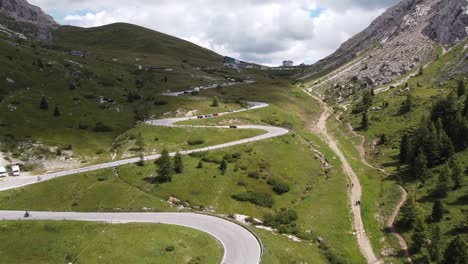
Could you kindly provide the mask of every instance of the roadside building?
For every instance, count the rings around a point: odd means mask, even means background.
[[[70,50],[70,55],[77,57],[85,57],[85,53],[82,51],[76,50],[72,50],[71,52]]]

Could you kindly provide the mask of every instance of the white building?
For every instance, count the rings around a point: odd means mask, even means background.
[[[294,65],[293,61],[289,60],[285,61],[284,60],[282,66],[285,67],[292,67]]]

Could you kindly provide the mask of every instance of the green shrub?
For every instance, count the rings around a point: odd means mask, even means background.
[[[273,191],[279,195],[289,192],[290,188],[289,184],[285,182],[278,180],[272,179],[270,179],[266,182],[273,187]]]
[[[256,205],[263,207],[270,208],[273,206],[274,202],[272,195],[268,193],[262,192],[247,192],[245,193],[241,193],[232,195],[232,198],[238,201],[245,202],[249,202]]]
[[[175,250],[175,246],[171,245],[170,245],[165,248],[166,252],[171,252]]]
[[[93,130],[94,132],[103,133],[107,132],[111,132],[113,131],[112,127],[109,126],[104,124],[105,123],[99,122],[97,122]]]
[[[196,145],[200,145],[205,143],[205,140],[198,138],[194,139],[190,139],[187,141],[188,145],[192,146]]]

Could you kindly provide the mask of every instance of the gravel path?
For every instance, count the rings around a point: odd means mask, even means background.
[[[319,98],[304,90],[305,93],[319,101],[324,110],[315,127],[310,129],[321,135],[327,144],[338,157],[342,163],[343,170],[348,176],[350,180],[352,188],[348,194],[353,217],[353,226],[357,237],[359,248],[366,259],[367,263],[381,263],[373,251],[370,241],[365,231],[361,215],[361,207],[355,205],[356,201],[361,201],[362,189],[358,178],[345,156],[338,146],[336,141],[327,131],[326,122],[333,113],[333,109],[331,108]]]

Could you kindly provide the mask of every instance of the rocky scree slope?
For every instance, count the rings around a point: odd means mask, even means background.
[[[341,101],[359,89],[377,87],[391,83],[435,59],[441,46],[446,49],[466,39],[468,31],[468,0],[404,0],[398,4],[390,8],[372,22],[370,26],[347,41],[334,53],[313,65],[299,78],[313,80],[314,88],[320,88],[323,93],[326,89]]]

